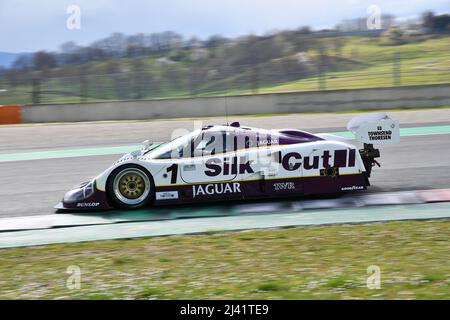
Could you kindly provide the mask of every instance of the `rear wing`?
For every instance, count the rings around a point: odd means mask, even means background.
[[[399,122],[390,118],[384,111],[380,113],[376,113],[358,116],[349,121],[346,128],[355,135],[355,139],[366,144],[394,144],[399,142],[400,138]]]

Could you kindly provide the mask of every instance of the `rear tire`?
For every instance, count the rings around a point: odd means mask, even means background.
[[[144,168],[138,165],[128,164],[129,165],[124,165],[117,168],[111,173],[107,181],[106,190],[109,199],[114,207],[125,209],[138,209],[147,206],[153,200],[155,191],[154,182],[150,173]]]

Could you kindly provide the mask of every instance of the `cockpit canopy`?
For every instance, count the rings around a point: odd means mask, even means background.
[[[183,136],[177,138],[151,151],[148,156],[154,159],[171,159],[208,156],[244,150],[254,148],[268,148],[281,145],[319,141],[324,139],[303,131],[293,129],[279,130],[270,130],[247,127],[241,127],[236,121],[230,125],[214,126],[207,126]]]

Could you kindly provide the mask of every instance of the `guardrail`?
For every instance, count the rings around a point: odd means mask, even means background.
[[[393,49],[382,45],[378,55],[357,52],[351,53],[322,56],[300,54],[282,59],[275,59],[258,64],[218,65],[211,65],[200,63],[186,65],[166,59],[160,60],[151,66],[133,59],[135,64],[121,68],[119,62],[116,68],[114,63],[105,69],[86,68],[86,66],[63,68],[52,70],[27,72],[21,71],[11,72],[8,77],[0,75],[0,103],[7,104],[17,103],[26,104],[82,103],[137,100],[211,97],[229,95],[292,92],[322,91],[344,89],[368,88],[450,83],[448,61],[449,53],[440,47],[429,51],[419,46],[411,52],[388,52]]]
[[[418,108],[450,106],[450,84],[438,84],[436,85],[426,85],[385,88],[348,89],[304,92],[276,93],[241,95],[222,97],[209,97],[143,100],[112,102],[38,105],[18,105],[0,106],[0,124],[36,123],[43,122],[70,122],[116,120],[138,120],[166,118],[224,116],[227,108],[228,115],[242,115],[272,113],[329,112],[352,110],[374,110],[398,108]]]
[[[434,107],[450,105],[450,84],[441,84],[439,85],[426,85],[384,88],[348,89],[320,91],[239,95],[223,97],[207,97],[153,100],[142,100],[110,102],[40,105],[34,105],[24,106],[22,116],[24,122],[67,122],[117,120],[138,120],[168,118],[193,117],[224,116],[227,108],[228,115],[240,115],[274,113],[323,112],[330,112],[350,110],[374,110],[396,108],[413,108]]]

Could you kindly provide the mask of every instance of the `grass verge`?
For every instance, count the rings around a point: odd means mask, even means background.
[[[0,250],[0,299],[30,298],[63,299],[222,299],[355,299],[363,298],[378,299],[426,299],[450,299],[450,220],[433,221],[411,221],[378,223],[359,225],[343,225],[219,233],[112,241],[6,249]],[[381,289],[367,289],[366,282],[368,277],[367,268],[372,265],[378,266],[381,271]],[[66,285],[71,279],[66,269],[70,266],[78,266],[81,270],[81,288],[69,290]]]

